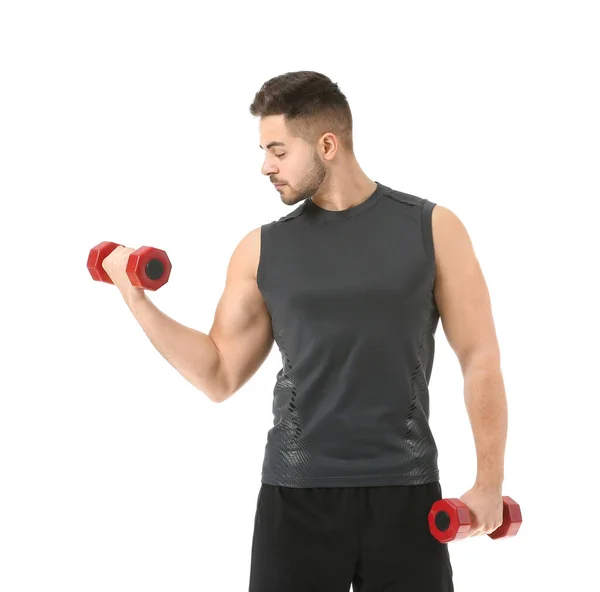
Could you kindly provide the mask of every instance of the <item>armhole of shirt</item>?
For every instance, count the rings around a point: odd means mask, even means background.
[[[436,204],[426,199],[423,201],[421,221],[423,243],[426,254],[433,265],[434,275],[435,273],[435,253],[433,240],[432,221],[432,211]]]
[[[257,269],[257,285],[260,289],[263,284],[265,269],[266,243],[265,245],[267,230],[267,228],[271,225],[267,224],[261,225],[260,240],[259,261]]]

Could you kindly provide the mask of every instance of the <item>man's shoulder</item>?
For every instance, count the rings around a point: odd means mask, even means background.
[[[427,199],[426,198],[400,191],[389,187],[385,187],[384,194],[388,197],[398,202],[412,206],[423,206],[427,201],[434,203]]]

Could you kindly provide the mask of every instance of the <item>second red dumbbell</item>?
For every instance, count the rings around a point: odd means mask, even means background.
[[[171,270],[171,263],[165,251],[147,246],[143,246],[130,254],[127,264],[126,271],[128,278],[133,286],[153,291],[158,289],[168,281]],[[89,253],[87,265],[89,272],[94,280],[112,284],[112,281],[102,266],[103,261],[119,244],[114,242],[104,241],[92,248]]]
[[[468,506],[457,498],[447,498],[435,502],[432,506],[428,516],[428,520],[431,534],[442,543],[463,539],[468,537],[471,526],[471,515]],[[502,538],[516,535],[522,522],[522,517],[520,507],[513,499],[507,496],[503,496],[503,524],[487,536],[493,539]]]

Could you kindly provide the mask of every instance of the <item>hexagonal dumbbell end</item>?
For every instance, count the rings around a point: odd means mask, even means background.
[[[503,524],[491,533],[488,533],[488,536],[493,539],[504,538],[514,536],[516,535],[522,523],[522,517],[520,507],[513,499],[508,496],[503,496]]]
[[[117,243],[106,241],[100,243],[91,249],[88,258],[87,267],[91,275],[94,280],[112,284],[112,281],[102,266],[103,261],[116,247],[121,246]]]
[[[471,526],[471,517],[469,509],[462,501],[457,498],[447,498],[445,499],[437,500],[432,506],[428,515],[428,521],[431,534],[439,541],[443,543],[447,543],[451,541],[463,539],[467,537]]]
[[[146,246],[142,246],[130,254],[127,264],[126,272],[133,286],[154,291],[161,287],[168,281],[171,270],[171,263],[165,251],[155,248]]]

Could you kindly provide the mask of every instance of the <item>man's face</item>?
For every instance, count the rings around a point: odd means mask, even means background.
[[[260,123],[260,148],[266,151],[264,163],[260,172],[270,177],[270,181],[275,185],[280,194],[282,201],[288,205],[293,205],[314,195],[321,185],[327,174],[327,170],[323,162],[319,157],[316,149],[301,138],[290,135],[282,115],[274,115],[261,118]]]

